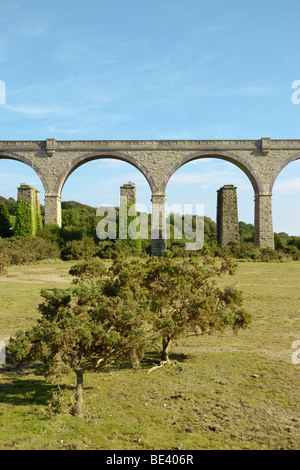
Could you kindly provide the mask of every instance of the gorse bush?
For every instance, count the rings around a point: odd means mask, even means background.
[[[32,329],[25,332],[18,331],[15,339],[10,341],[8,348],[8,356],[10,361],[19,364],[30,362],[41,361],[44,365],[46,374],[58,374],[62,372],[71,371],[76,374],[76,401],[73,412],[78,417],[83,417],[83,378],[86,371],[99,372],[113,363],[121,363],[144,349],[146,332],[143,326],[144,311],[142,302],[137,302],[131,293],[111,297],[104,295],[99,288],[81,287],[76,289],[43,291],[42,295],[44,302],[38,307],[42,317]]]
[[[227,327],[232,327],[234,331],[248,326],[250,319],[249,315],[242,307],[243,299],[240,291],[231,286],[220,289],[216,282],[217,278],[227,273],[234,274],[236,267],[230,258],[226,258],[219,264],[205,252],[200,262],[195,260],[175,260],[167,254],[167,249],[162,258],[150,258],[142,263],[135,260],[126,260],[121,256],[115,261],[110,269],[106,268],[100,260],[89,263],[80,263],[72,267],[69,273],[75,277],[75,282],[84,285],[94,278],[103,294],[112,297],[131,292],[136,300],[144,303],[145,312],[148,308],[151,314],[151,326],[155,337],[162,339],[162,359],[167,361],[169,348],[172,341],[186,334],[201,334],[222,331]]]
[[[58,247],[56,244],[40,238],[29,238],[23,239],[19,238],[10,238],[8,239],[0,239],[0,263],[2,266],[19,265],[34,263],[41,260],[54,259],[60,259],[60,252]]]
[[[0,200],[0,237],[6,238],[7,237],[11,236],[12,232],[11,233],[11,228],[10,217],[9,212],[7,207],[2,200],[1,202]]]
[[[39,235],[39,237],[57,244],[58,246],[60,243],[60,229],[57,225],[53,224],[45,224],[43,228],[43,229]]]
[[[85,282],[89,282],[94,279],[99,279],[106,275],[108,271],[103,261],[98,258],[96,258],[91,261],[81,262],[75,265],[69,270],[69,274],[75,277],[72,282],[74,284],[84,284]]]
[[[61,258],[64,260],[78,260],[91,259],[96,255],[97,251],[97,246],[92,238],[88,237],[85,237],[81,240],[66,241],[66,245],[62,247],[61,252]]]
[[[141,253],[140,249],[130,245],[124,240],[116,240],[112,241],[99,241],[96,256],[97,256],[103,259],[116,259],[121,256],[126,257],[124,258],[146,256],[146,252]]]
[[[83,228],[75,226],[64,226],[66,227],[62,227],[59,231],[59,235],[63,243],[65,243],[73,241],[77,241],[81,240],[85,237]]]
[[[284,249],[277,250],[270,248],[265,248],[259,247],[255,245],[251,242],[244,242],[239,244],[231,243],[225,247],[219,247],[216,243],[209,245],[205,245],[205,249],[208,249],[212,256],[219,257],[227,256],[231,257],[235,259],[240,259],[256,261],[269,262],[273,262],[288,261],[300,259],[300,251],[294,246],[287,245]],[[200,255],[202,252],[200,250]]]

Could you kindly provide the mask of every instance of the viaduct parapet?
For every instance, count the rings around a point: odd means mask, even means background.
[[[149,183],[152,194],[152,203],[156,213],[161,215],[152,219],[158,226],[153,228],[161,235],[161,239],[153,241],[155,247],[154,254],[159,254],[165,245],[163,221],[166,188],[169,180],[178,168],[191,161],[202,158],[217,158],[233,163],[245,173],[251,182],[254,191],[255,231],[255,243],[262,247],[274,247],[272,212],[272,190],[275,180],[282,169],[291,162],[300,158],[300,140],[273,140],[266,138],[255,140],[107,140],[57,141],[52,138],[45,141],[0,141],[0,158],[6,158],[20,161],[32,167],[40,177],[45,190],[45,223],[61,225],[61,192],[66,181],[73,171],[85,163],[99,158],[113,158],[127,162],[139,169]]]

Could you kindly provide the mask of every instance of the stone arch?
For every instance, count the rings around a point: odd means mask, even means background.
[[[296,154],[291,156],[282,162],[279,166],[276,171],[273,175],[270,182],[269,191],[271,195],[273,188],[273,187],[276,180],[282,170],[289,164],[299,159],[300,159],[300,153],[298,153]]]
[[[224,160],[229,162],[240,168],[246,175],[249,179],[253,187],[255,194],[259,194],[262,190],[263,187],[259,176],[255,169],[246,161],[242,158],[236,155],[231,152],[223,151],[218,152],[214,151],[201,151],[186,155],[180,162],[179,160],[176,165],[172,167],[168,174],[165,184],[165,189],[172,175],[181,167],[185,164],[194,160],[204,158],[214,158]]]
[[[44,176],[39,167],[33,163],[30,159],[22,155],[12,152],[1,152],[0,155],[0,159],[8,159],[18,161],[23,163],[29,166],[33,169],[40,179],[44,188],[45,193],[49,192],[48,191],[48,185],[47,180]]]
[[[60,195],[65,184],[70,175],[78,168],[86,163],[94,160],[107,158],[116,159],[123,161],[132,165],[140,171],[146,179],[149,185],[152,192],[155,187],[154,181],[151,175],[145,167],[139,162],[131,156],[126,154],[122,152],[111,152],[100,151],[98,152],[89,152],[79,156],[73,160],[71,162],[68,168],[63,171],[58,177],[55,189],[56,194]]]

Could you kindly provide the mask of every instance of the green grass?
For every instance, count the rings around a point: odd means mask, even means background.
[[[300,449],[300,411],[299,402],[300,366],[291,363],[292,342],[300,338],[300,312],[299,291],[300,263],[262,263],[240,262],[236,275],[223,278],[223,284],[235,284],[244,292],[245,306],[253,315],[253,321],[250,328],[235,335],[228,331],[223,335],[186,338],[172,347],[173,364],[146,374],[159,357],[150,353],[140,369],[113,369],[101,374],[85,374],[86,417],[78,420],[67,412],[72,400],[74,376],[64,377],[59,390],[56,385],[48,384],[38,369],[29,368],[22,372],[1,372],[0,377],[0,409],[1,449],[154,449],[158,450],[225,449]],[[39,292],[44,287],[67,287],[71,281],[67,271],[74,262],[62,263],[43,263],[39,265],[8,268],[9,278],[0,278],[0,339],[9,338],[19,327],[30,327],[38,317],[36,307],[40,301]],[[61,414],[54,413],[57,403],[61,409]],[[57,390],[56,402],[51,396]]]

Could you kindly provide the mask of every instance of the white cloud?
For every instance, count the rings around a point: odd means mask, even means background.
[[[281,181],[275,182],[273,192],[279,192],[283,193],[288,194],[300,193],[300,177],[295,177],[293,178]]]
[[[195,90],[195,96],[198,97],[261,97],[270,96],[276,94],[276,89],[268,85],[248,85],[237,87],[220,87],[216,84],[213,88],[210,84],[210,86],[203,86]]]
[[[272,87],[268,86],[245,86],[240,88],[228,89],[223,91],[225,95],[232,96],[251,96],[249,97],[256,96],[268,96],[273,94],[275,90]]]
[[[62,134],[69,134],[67,135],[77,134],[83,131],[82,130],[81,128],[76,128],[72,129],[58,127],[56,128],[52,126],[45,126],[45,132],[52,133],[50,134],[55,135],[59,133]]]
[[[17,35],[25,37],[34,37],[39,36],[45,34],[47,30],[44,23],[33,20],[29,22],[28,21],[28,17],[26,21],[22,25],[18,24],[18,27],[14,28],[12,28],[11,32],[15,35]]]
[[[14,106],[6,105],[5,109],[22,114],[35,116],[40,115],[38,116],[49,114],[57,113],[61,110],[57,107],[53,106],[46,107],[31,105],[26,105]]]
[[[7,40],[4,40],[2,37],[0,40],[0,63],[4,63],[7,59]]]
[[[170,182],[175,183],[181,185],[185,185],[195,183],[200,183],[201,187],[206,189],[212,187],[214,187],[219,184],[225,184],[224,181],[229,181],[228,185],[229,184],[234,184],[238,186],[238,189],[253,189],[249,181],[249,184],[244,181],[238,177],[234,171],[213,171],[215,172],[197,173],[189,173],[175,174],[171,177]]]

